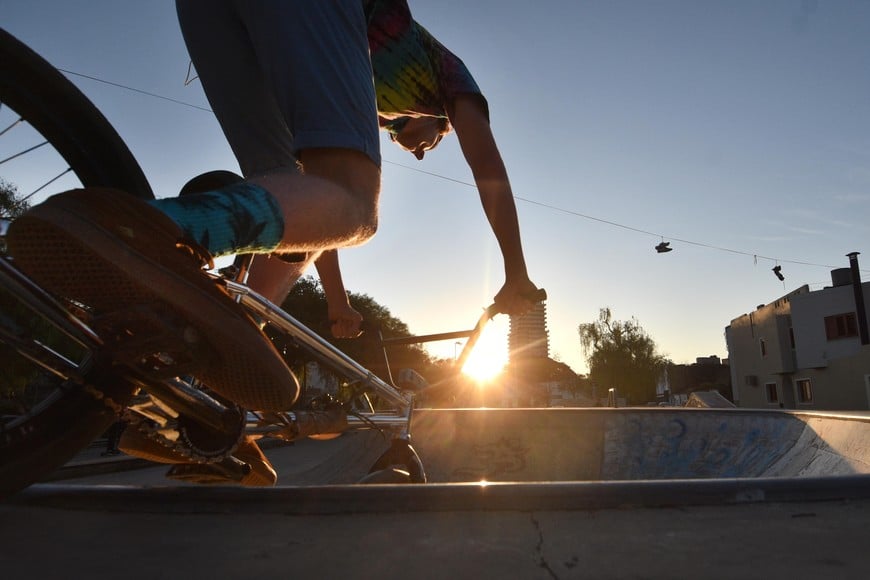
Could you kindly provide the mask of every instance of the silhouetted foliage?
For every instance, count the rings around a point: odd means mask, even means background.
[[[0,218],[8,219],[17,217],[27,210],[29,206],[26,201],[22,200],[15,185],[1,178],[0,179]]]
[[[599,318],[596,322],[580,324],[578,328],[582,347],[590,369],[589,378],[599,385],[599,394],[606,393],[609,388],[617,388],[617,396],[626,397],[628,404],[641,404],[655,400],[655,386],[664,366],[668,363],[667,359],[656,352],[655,342],[647,334],[634,317],[628,321],[615,321],[609,308],[602,308],[599,312]]]
[[[350,339],[336,339],[332,337],[329,322],[327,318],[327,303],[325,294],[319,282],[311,276],[305,276],[296,283],[282,305],[283,309],[364,367],[370,370],[383,379],[389,378],[383,350],[375,329],[379,328],[384,338],[406,337],[411,335],[406,324],[392,315],[388,309],[366,294],[349,293],[350,303],[363,317],[368,328],[361,337]],[[429,379],[428,371],[432,370],[434,363],[426,352],[418,345],[389,346],[387,352],[393,374],[404,368],[413,368]]]

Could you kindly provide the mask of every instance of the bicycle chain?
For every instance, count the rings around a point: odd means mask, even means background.
[[[160,432],[161,428],[152,422],[128,409],[124,414],[124,418],[128,423],[127,428],[136,428],[138,432],[149,440],[168,450],[172,455],[182,457],[186,463],[196,463],[203,464],[219,462],[233,455],[238,447],[238,442],[221,453],[211,454],[193,445],[184,435],[183,431],[176,431],[179,436],[176,440],[169,439]]]
[[[160,411],[160,407],[156,405],[152,410],[159,412],[167,421],[176,423],[176,429],[163,427],[143,414],[119,404],[106,394],[90,385],[85,385],[85,392],[101,402],[127,424],[126,429],[136,429],[138,433],[167,451],[174,463],[178,462],[180,457],[184,463],[205,464],[219,462],[233,455],[238,447],[241,437],[232,445],[220,453],[210,452],[197,447],[186,435],[185,430],[179,427],[176,419]],[[286,427],[283,436],[279,433],[273,436],[291,441],[300,437],[300,429],[311,431],[303,436],[320,433],[331,433],[331,429],[318,429],[320,421],[327,417],[338,408],[344,407],[330,395],[322,395],[311,401],[307,412],[299,412],[293,420],[280,414],[263,414],[263,418],[268,418],[268,422]],[[174,431],[178,436],[173,440],[163,434],[167,431]]]
[[[214,463],[225,459],[235,453],[238,448],[240,438],[231,446],[220,452],[211,452],[199,448],[186,437],[183,429],[175,429],[178,436],[175,440],[168,438],[162,432],[167,429],[158,425],[132,410],[128,409],[123,412],[123,418],[127,423],[127,429],[134,428],[147,439],[165,449],[173,455],[172,462],[177,462],[177,457],[182,457],[185,463]]]
[[[122,420],[127,423],[127,428],[134,428],[152,442],[157,444],[174,455],[182,457],[189,463],[209,463],[218,462],[231,456],[236,450],[238,446],[238,441],[223,453],[211,454],[198,448],[184,436],[183,430],[176,431],[179,435],[176,440],[169,439],[160,432],[162,428],[142,415],[120,405],[104,393],[90,385],[85,385],[84,390],[111,410]]]

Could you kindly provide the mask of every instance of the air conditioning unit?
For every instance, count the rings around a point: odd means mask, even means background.
[[[745,378],[745,385],[748,386],[754,386],[752,387],[758,386],[758,376],[754,375],[746,375]]]

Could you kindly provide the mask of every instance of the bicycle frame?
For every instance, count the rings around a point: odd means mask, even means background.
[[[386,383],[308,328],[296,319],[245,285],[237,282],[225,281],[230,294],[237,298],[241,305],[260,318],[328,360],[329,364],[349,378],[353,378],[372,389],[394,405],[400,413],[409,414],[412,402],[409,396],[397,390],[395,386]]]
[[[83,350],[83,358],[78,362],[70,360],[41,342],[22,336],[10,327],[13,323],[3,318],[0,322],[0,341],[7,344],[26,358],[59,377],[65,379],[78,379],[83,375],[82,370],[89,365],[92,354],[103,344],[98,336],[85,324],[66,310],[49,295],[19,271],[7,259],[0,259],[0,286],[30,309],[38,313],[57,330]]]
[[[461,371],[487,322],[499,312],[494,304],[484,310],[473,329],[463,331],[385,339],[378,333],[388,371],[389,383],[383,380],[315,333],[298,320],[238,280],[239,274],[231,270],[211,275],[222,283],[232,297],[256,319],[263,321],[352,386],[353,397],[342,404],[349,404],[360,395],[376,394],[393,409],[375,411],[370,404],[368,410],[351,414],[343,427],[349,429],[380,429],[391,433],[396,439],[408,441],[414,403],[414,393],[403,391],[393,383],[386,350],[389,346],[466,338],[466,343],[454,366],[457,374]],[[0,316],[0,339],[24,356],[61,378],[76,381],[87,373],[90,362],[102,347],[102,341],[95,331],[16,269],[12,260],[0,257],[0,282],[5,290],[82,348],[85,354],[79,362],[69,360],[32,337],[23,336],[11,318]],[[238,427],[239,410],[218,401],[197,386],[196,381],[139,376],[131,369],[131,378],[143,386],[147,392],[157,398],[158,406],[165,405],[221,432]],[[298,425],[308,410],[267,413],[252,409],[247,411],[244,432],[257,438],[264,437],[286,438],[288,425]],[[130,406],[148,417],[147,406]],[[541,290],[536,298],[543,300],[547,295]]]
[[[296,319],[245,285],[234,281],[223,279],[231,295],[248,311],[292,339],[342,377],[359,385],[363,391],[375,393],[394,407],[394,412],[378,412],[366,413],[364,419],[349,417],[349,427],[365,426],[399,430],[407,435],[413,405],[412,396],[387,383],[316,334]],[[24,336],[11,319],[0,317],[0,339],[23,356],[62,379],[78,380],[86,373],[93,356],[102,346],[102,340],[87,324],[72,314],[67,309],[15,268],[13,262],[7,259],[0,259],[0,284],[7,293],[38,315],[81,348],[84,354],[79,361],[70,360],[33,337]],[[145,387],[178,411],[184,411],[207,424],[219,428],[223,427],[226,408],[185,381],[174,380],[165,382],[148,381]],[[266,437],[283,429],[285,425],[273,426],[249,425],[247,432]],[[296,413],[287,411],[284,418],[290,422],[295,421]]]
[[[348,417],[348,422],[350,427],[374,426],[399,430],[402,435],[408,435],[413,407],[413,398],[393,385],[387,383],[329,343],[292,316],[242,283],[225,280],[227,288],[240,304],[253,314],[296,341],[346,378],[357,382],[366,388],[379,395],[395,407],[395,413],[373,413],[365,414],[365,418]],[[249,425],[246,432],[267,436],[274,432],[274,428]],[[291,420],[295,419],[295,414],[291,412],[286,414]]]

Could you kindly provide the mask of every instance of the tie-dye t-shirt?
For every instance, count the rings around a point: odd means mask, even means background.
[[[413,20],[406,0],[365,0],[365,10],[368,21],[368,35],[380,123],[382,127],[394,134],[398,133],[410,117],[432,116],[447,119],[445,107],[459,94],[473,94],[478,96],[485,109],[487,104],[476,82],[462,61],[439,42],[427,31]]]

